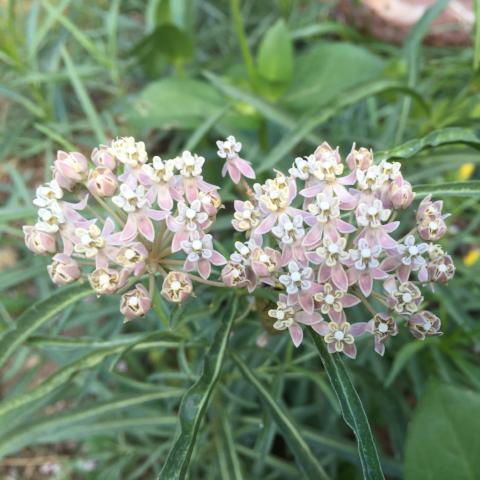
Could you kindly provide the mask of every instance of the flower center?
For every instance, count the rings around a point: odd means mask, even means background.
[[[328,305],[333,305],[334,301],[335,303],[335,297],[331,294],[329,294],[325,296],[325,303],[330,304]]]
[[[338,330],[334,333],[334,337],[336,339],[334,340],[341,341],[344,339],[344,333],[342,331]]]
[[[424,324],[424,328],[426,331],[430,330],[432,326],[431,322],[427,320]]]
[[[171,288],[173,291],[177,291],[181,289],[181,283],[178,281],[173,281],[171,284]]]
[[[410,303],[412,300],[412,296],[411,294],[407,292],[402,295],[402,299],[404,303]]]
[[[291,275],[291,277],[292,281],[296,283],[301,281],[301,276],[300,272],[293,272]]]
[[[381,333],[387,333],[389,328],[387,324],[382,322],[378,326],[378,331]]]

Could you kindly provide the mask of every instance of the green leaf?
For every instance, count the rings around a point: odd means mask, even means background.
[[[267,30],[260,44],[258,52],[257,61],[258,72],[261,77],[271,82],[285,84],[291,80],[293,72],[293,48],[289,32],[283,19],[279,19],[274,25]]]
[[[329,478],[323,468],[318,462],[315,456],[305,441],[300,434],[300,430],[296,423],[285,408],[278,403],[268,390],[258,379],[249,367],[243,362],[239,356],[232,354],[232,357],[246,380],[255,388],[258,395],[268,408],[273,419],[295,457],[297,465],[306,477],[303,478],[314,480]]]
[[[92,405],[66,412],[49,416],[49,417],[33,423],[21,426],[15,426],[14,430],[3,434],[3,439],[0,440],[0,457],[4,456],[30,445],[42,443],[46,443],[45,438],[50,434],[54,434],[58,441],[63,440],[75,439],[70,428],[80,423],[85,426],[97,422],[97,417],[101,415],[109,415],[118,410],[130,408],[131,409],[140,404],[157,400],[175,397],[181,394],[183,390],[173,389],[164,391],[136,394],[133,396],[124,396],[107,401],[100,402],[96,402]]]
[[[383,60],[366,49],[349,43],[331,42],[321,42],[305,52],[298,55],[295,60],[294,76],[288,91],[282,99],[281,104],[293,110],[301,112],[314,108],[319,108],[348,90],[367,81],[378,80],[381,76],[384,65]]]
[[[401,348],[397,353],[394,360],[393,364],[385,380],[385,386],[388,387],[391,385],[398,375],[412,358],[430,342],[427,341],[420,341],[408,343]]]
[[[0,338],[0,368],[4,364],[9,355],[27,338],[49,320],[56,315],[72,304],[92,293],[91,287],[87,284],[81,284],[61,289],[48,298],[36,303],[26,310],[17,320],[17,327],[13,330],[7,332]]]
[[[469,145],[480,150],[480,138],[471,130],[456,127],[452,127],[434,131],[419,139],[414,139],[392,149],[377,153],[375,156],[377,161],[395,159],[407,159],[412,157],[424,149],[433,148],[453,144],[464,144]]]
[[[225,101],[219,93],[208,83],[192,79],[168,78],[151,83],[137,95],[131,98],[120,111],[126,118],[127,123],[137,129],[180,128],[190,129],[202,124],[205,118],[215,115],[220,109],[224,107]]]
[[[323,107],[320,113],[317,111],[313,114],[308,114],[299,121],[295,127],[285,134],[283,138],[263,161],[261,166],[257,171],[262,172],[268,170],[273,167],[301,141],[315,129],[345,108],[369,97],[388,91],[399,91],[418,98],[418,94],[414,91],[397,82],[381,80],[377,82],[371,82],[363,84],[335,99]]]
[[[344,364],[339,354],[330,354],[327,350],[325,343],[321,337],[309,330],[310,335],[313,340],[330,381],[340,403],[344,419],[348,426],[352,429],[355,434],[364,477],[369,480],[379,480],[384,479],[375,443],[366,414],[360,399],[350,379]]]
[[[179,412],[180,426],[180,433],[174,443],[158,478],[164,480],[183,479],[187,478],[189,464],[200,425],[206,411],[211,394],[220,376],[231,330],[237,313],[238,299],[234,297],[222,321],[209,350],[206,354],[204,361],[203,371],[198,380],[191,386],[182,399]]]
[[[426,184],[416,185],[414,188],[415,193],[420,196],[425,196],[429,194],[445,196],[465,196],[469,197],[474,196],[480,196],[480,180],[471,180],[473,181],[457,182],[447,182],[439,184]]]
[[[474,49],[474,57],[473,66],[475,71],[479,70],[480,64],[480,3],[478,0],[474,0],[475,23]]]
[[[480,395],[471,391],[448,385],[431,383],[422,396],[415,410],[414,416],[408,431],[406,446],[405,466],[406,480],[475,480],[480,478],[480,438],[478,434],[480,430]]]
[[[155,62],[158,56],[166,56],[171,63],[184,63],[191,59],[193,52],[193,41],[191,35],[187,32],[174,25],[168,24],[162,24],[154,29],[154,31],[141,39],[139,43],[131,50],[130,54],[137,57],[142,62]]]

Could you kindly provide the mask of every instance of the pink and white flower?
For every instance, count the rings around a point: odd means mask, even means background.
[[[188,255],[184,264],[184,268],[187,272],[195,270],[198,271],[202,278],[206,279],[210,276],[212,264],[217,266],[224,265],[226,261],[225,257],[213,249],[213,237],[209,234],[205,234],[202,238],[198,234],[193,236],[192,235],[192,240],[185,240],[180,243],[183,251]]]
[[[328,315],[331,320],[339,324],[346,320],[344,308],[352,307],[360,303],[360,301],[357,297],[342,290],[335,289],[330,282],[328,282],[320,286],[320,291],[313,296],[316,303],[315,309],[319,309],[323,315]]]
[[[222,176],[225,177],[227,172],[234,183],[237,184],[240,182],[242,175],[250,179],[255,179],[255,173],[251,166],[250,162],[240,158],[239,153],[241,150],[241,143],[236,141],[235,136],[228,136],[225,141],[218,141],[216,142],[218,149],[217,155],[221,158],[227,159],[222,169]]]

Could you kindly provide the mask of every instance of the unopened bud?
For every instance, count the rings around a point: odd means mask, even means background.
[[[143,316],[151,309],[151,298],[148,291],[146,289],[142,284],[137,284],[134,289],[131,290],[124,294],[121,299],[120,310],[123,315],[125,315],[125,322]]]
[[[58,254],[53,257],[53,261],[47,268],[50,277],[53,283],[57,285],[67,285],[77,280],[81,274],[78,264],[73,258],[65,254]]]
[[[87,187],[91,193],[100,197],[111,197],[115,192],[118,186],[118,182],[116,177],[111,170],[105,167],[98,167],[91,171],[88,178]]]
[[[193,290],[192,283],[189,275],[185,273],[177,271],[171,271],[165,278],[162,287],[161,293],[164,298],[171,302],[180,303],[186,300],[191,294]]]
[[[61,187],[70,190],[78,183],[85,179],[88,168],[88,163],[86,158],[80,152],[73,152],[69,153],[62,151],[57,151],[57,158],[54,163],[54,178]]]
[[[34,227],[30,226],[24,226],[23,230],[25,238],[25,243],[28,249],[34,253],[39,255],[43,255],[54,254],[56,251],[56,240],[55,235],[45,232],[38,230]]]
[[[91,273],[88,278],[91,285],[98,295],[107,295],[115,293],[120,288],[124,285],[129,272],[123,270],[120,272],[116,270],[108,268],[98,268]]]

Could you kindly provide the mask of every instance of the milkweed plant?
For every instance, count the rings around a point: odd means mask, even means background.
[[[201,176],[205,158],[186,150],[174,159],[149,158],[144,144],[131,137],[120,138],[94,149],[89,160],[81,153],[59,151],[52,170],[52,180],[37,188],[34,204],[38,209],[38,219],[34,226],[23,226],[26,246],[37,255],[54,255],[47,271],[55,285],[66,285],[86,277],[97,295],[121,294],[120,309],[126,321],[144,316],[152,306],[153,289],[158,276],[162,279],[161,295],[170,302],[182,303],[194,294],[194,283],[202,283],[217,288],[244,288],[251,292],[260,287],[269,288],[277,294],[277,302],[268,312],[275,330],[288,332],[295,347],[301,346],[306,327],[322,337],[330,353],[341,353],[355,359],[357,336],[370,335],[376,353],[384,355],[386,341],[405,326],[417,340],[442,334],[440,320],[434,313],[422,308],[422,289],[450,281],[456,271],[452,259],[437,242],[447,230],[441,200],[433,201],[429,195],[420,202],[415,215],[415,224],[403,236],[395,235],[401,226],[396,214],[411,207],[414,196],[410,183],[403,178],[400,163],[384,161],[375,164],[372,150],[353,146],[344,163],[338,150],[323,142],[310,156],[296,158],[287,174],[278,171],[263,183],[247,184],[257,177],[249,162],[240,157],[241,144],[230,135],[226,140],[217,142],[218,156],[225,161],[222,174],[230,177],[243,197],[234,201],[232,227],[245,237],[235,243],[235,251],[227,258],[215,249],[212,233],[218,212],[223,206],[218,186],[209,183]],[[367,308],[370,318],[367,322],[349,322],[347,309],[361,303]],[[373,297],[383,307],[376,311],[370,301]],[[148,289],[140,282],[145,275],[149,280]]]
[[[202,283],[214,289],[228,289],[269,299],[265,302],[255,302],[268,331],[288,334],[295,347],[300,347],[307,330],[316,346],[347,423],[356,434],[365,479],[384,478],[372,435],[359,398],[340,359],[342,354],[354,359],[357,354],[356,339],[362,336],[370,338],[361,345],[370,345],[382,356],[389,341],[404,327],[418,340],[441,335],[441,322],[434,312],[424,309],[424,290],[449,281],[456,271],[452,259],[437,242],[447,231],[442,201],[425,196],[414,211],[412,186],[402,175],[399,162],[375,162],[372,150],[354,145],[343,162],[339,150],[324,142],[309,156],[295,158],[288,172],[277,171],[263,183],[255,183],[256,174],[250,163],[241,157],[241,144],[232,136],[217,142],[218,155],[224,162],[222,173],[233,181],[238,198],[234,199],[231,224],[241,238],[230,255],[214,239],[216,216],[223,207],[219,187],[208,182],[202,175],[205,158],[186,150],[174,159],[149,158],[144,144],[131,137],[118,138],[93,150],[88,160],[82,153],[59,151],[53,166],[51,181],[37,188],[34,204],[39,210],[36,224],[23,227],[27,247],[35,254],[53,256],[47,272],[57,286],[87,280],[97,296],[120,295],[119,308],[126,322],[141,318],[153,307],[159,279],[162,297],[178,305],[195,295],[195,286]],[[172,448],[160,478],[171,478],[165,472],[185,473],[192,450],[187,446],[189,435],[180,435]],[[191,418],[194,413],[181,411],[195,406],[195,418],[201,418],[202,405],[195,403],[197,387],[208,397],[211,391],[201,377],[191,388],[191,394],[180,407],[180,417]],[[296,440],[290,440],[292,448],[300,457],[311,478],[324,471]],[[365,309],[364,321],[352,321],[348,314],[349,308],[362,304]],[[243,374],[263,393],[261,386],[246,366],[232,353]],[[206,358],[205,369],[214,379],[219,375]],[[258,349],[266,345],[266,332],[255,339]],[[216,342],[212,356],[221,355],[222,343]],[[293,428],[287,420],[283,427]]]

